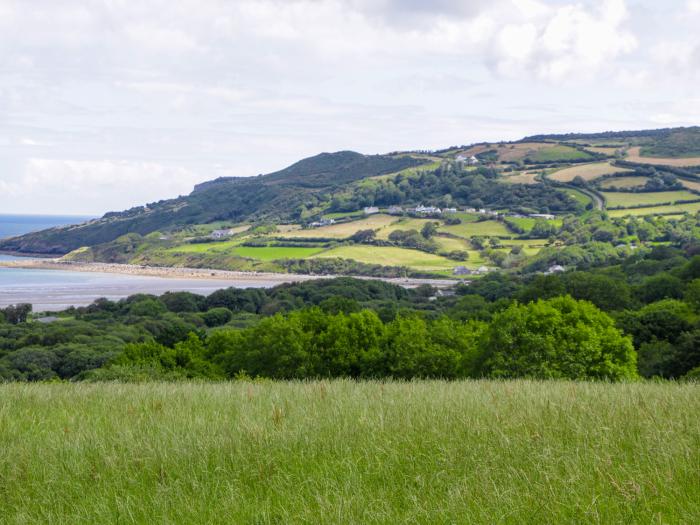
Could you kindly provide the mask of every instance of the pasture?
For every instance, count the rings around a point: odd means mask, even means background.
[[[639,147],[631,147],[627,152],[626,160],[638,163],[679,167],[700,166],[700,157],[689,157],[685,158],[679,157],[674,158],[650,157],[642,156],[640,152],[641,148]]]
[[[560,170],[548,175],[548,178],[560,182],[572,182],[576,177],[580,177],[586,181],[590,181],[605,175],[609,175],[615,173],[622,173],[632,171],[628,169],[616,167],[609,162],[597,162],[599,163],[584,164],[571,167]]]
[[[642,187],[650,180],[648,177],[640,176],[621,176],[607,179],[599,183],[601,188],[621,188],[619,189]]]
[[[531,231],[537,221],[544,219],[539,219],[528,217],[508,217],[507,220],[525,231],[527,234]],[[562,224],[562,219],[555,219],[553,220],[547,220],[546,223],[555,225],[558,229]]]
[[[592,199],[586,194],[578,190],[571,188],[566,188],[562,190],[579,203],[584,206],[586,206],[592,202]]]
[[[375,230],[385,227],[398,220],[397,217],[384,214],[375,214],[354,221],[315,228],[301,229],[287,232],[280,235],[286,238],[326,238],[343,239],[351,236],[358,231],[369,229]]]
[[[381,228],[377,232],[377,239],[387,240],[390,234],[394,231],[400,230],[404,231],[413,230],[420,232],[424,225],[429,222],[437,222],[433,219],[409,218],[401,218],[390,224]]]
[[[540,182],[537,178],[540,172],[536,171],[526,171],[513,174],[507,175],[506,174],[502,180],[507,183],[518,184],[537,184]]]
[[[491,149],[493,149],[497,152],[498,158],[501,162],[515,162],[527,159],[533,162],[548,162],[574,160],[590,158],[590,155],[570,146],[553,143],[531,142],[532,143],[524,142],[525,143],[502,144],[494,144]]]
[[[700,386],[690,383],[629,383],[625,384],[512,381],[466,381],[362,382],[340,381],[274,382],[103,384],[0,384],[0,505],[3,523],[129,523],[218,524],[241,523],[695,523],[700,515],[700,425]]]
[[[613,156],[618,151],[619,147],[607,146],[591,146],[583,148],[587,151],[600,154],[605,155]]]
[[[496,220],[485,220],[485,221],[465,223],[454,225],[443,225],[437,230],[440,232],[449,233],[464,238],[470,238],[474,236],[495,236],[508,237],[513,235],[504,223]]]
[[[312,247],[288,247],[278,246],[258,247],[240,246],[233,249],[232,253],[239,256],[264,261],[269,261],[283,259],[300,259],[312,256],[321,252],[324,248]]]
[[[700,209],[700,202],[694,202],[692,203],[674,204],[670,205],[654,206],[638,208],[610,210],[606,211],[611,218],[622,217],[630,215],[636,216],[653,215],[681,214],[684,213],[697,213]]]
[[[684,200],[694,200],[699,198],[698,195],[682,190],[680,191],[652,192],[637,193],[631,192],[601,192],[605,198],[607,207],[611,208],[616,207],[647,206],[652,206],[667,203],[673,203]]]
[[[678,179],[684,187],[692,191],[700,192],[700,181],[696,181],[685,179]]]
[[[337,258],[350,259],[369,264],[378,264],[386,266],[406,266],[414,269],[430,271],[450,269],[461,263],[453,261],[441,256],[416,250],[397,247],[384,247],[365,245],[351,245],[339,247],[325,251],[313,257],[320,258]]]

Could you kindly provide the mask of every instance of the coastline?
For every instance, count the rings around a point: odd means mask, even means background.
[[[100,273],[155,277],[168,279],[182,279],[225,280],[239,282],[264,280],[278,284],[300,282],[312,280],[334,278],[339,276],[333,275],[316,275],[266,272],[251,272],[180,267],[162,267],[96,262],[89,263],[64,261],[57,259],[28,259],[25,260],[0,261],[0,268],[47,270]],[[415,287],[426,284],[439,288],[448,288],[461,281],[446,279],[386,278],[357,276],[358,279],[380,280],[400,285],[406,287]]]

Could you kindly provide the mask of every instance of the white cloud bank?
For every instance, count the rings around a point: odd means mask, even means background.
[[[697,0],[673,0],[662,5],[651,0],[289,0],[146,0],[135,2],[99,0],[0,0],[0,186],[0,212],[96,212],[117,209],[188,192],[194,183],[223,175],[253,175],[278,169],[302,157],[327,150],[354,149],[370,153],[406,148],[434,148],[480,140],[514,139],[529,133],[652,126],[660,114],[679,123],[692,123],[675,109],[695,102],[698,69]]]

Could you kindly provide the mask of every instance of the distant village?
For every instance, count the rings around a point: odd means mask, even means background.
[[[375,206],[364,207],[363,211],[365,215],[370,215],[382,212],[392,215],[399,215],[434,216],[454,214],[461,212],[490,217],[532,218],[539,219],[552,220],[556,217],[551,214],[536,213],[532,214],[503,213],[482,208],[473,208],[469,207],[462,210],[453,207],[441,208],[433,206],[428,206],[418,205],[418,206],[404,208],[400,206],[391,206],[383,210]],[[309,224],[308,227],[313,228],[323,227],[335,224],[335,219],[329,218],[323,218]]]

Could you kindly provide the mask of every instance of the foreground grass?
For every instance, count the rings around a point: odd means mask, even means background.
[[[167,384],[120,385],[0,384],[0,523],[626,523],[697,523],[700,516],[700,386],[688,384],[582,384],[562,382],[434,382],[392,383],[337,381],[298,383]]]

